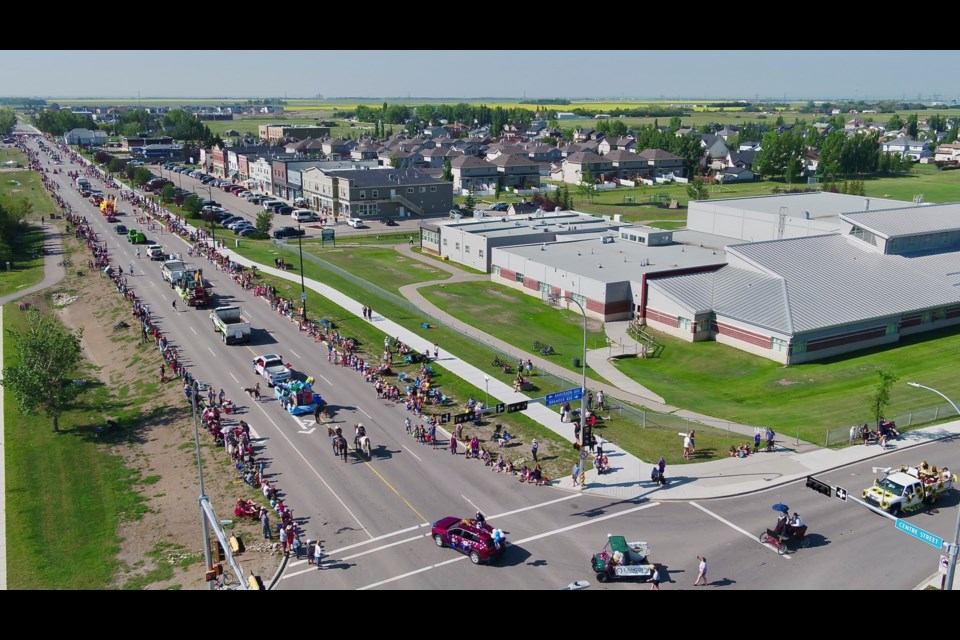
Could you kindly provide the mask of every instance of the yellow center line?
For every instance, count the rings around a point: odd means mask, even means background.
[[[365,460],[364,463],[383,483],[399,497],[403,502],[409,508],[420,518],[423,523],[431,523],[427,519],[408,502],[384,477],[374,468],[370,462]],[[358,452],[357,455],[361,455]]]

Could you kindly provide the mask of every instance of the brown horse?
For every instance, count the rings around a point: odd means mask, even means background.
[[[334,440],[334,451],[341,456],[341,458],[346,464],[348,453],[348,444],[346,438],[341,435]]]

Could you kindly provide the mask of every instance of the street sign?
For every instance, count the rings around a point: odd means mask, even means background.
[[[519,402],[510,404],[506,406],[507,413],[522,411],[526,410],[528,407],[528,401]]]
[[[949,563],[949,556],[941,555],[939,563],[939,572],[945,575],[948,573]]]
[[[459,424],[469,422],[473,420],[475,416],[475,412],[468,412],[466,413],[458,414],[453,417],[454,424]]]
[[[441,423],[444,424],[449,423],[451,418],[451,413],[447,412],[441,415]]]
[[[507,406],[503,403],[499,403],[495,405],[495,413],[499,414],[504,412]]]
[[[587,453],[586,449],[583,449],[580,456],[581,460],[586,460],[587,458]]]
[[[842,501],[846,501],[847,495],[846,490],[838,486],[839,487],[835,487],[836,498]]]
[[[302,301],[306,301],[307,297],[307,293],[305,291],[301,293],[301,299]]]
[[[546,394],[544,404],[548,406],[574,401],[582,398],[582,388],[574,388],[551,394]]]
[[[906,533],[926,543],[939,549],[943,547],[943,539],[927,531],[908,523],[903,520],[898,518],[895,525],[897,529]]]

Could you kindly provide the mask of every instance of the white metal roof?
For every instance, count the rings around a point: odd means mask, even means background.
[[[841,214],[841,218],[885,238],[920,235],[930,233],[954,231],[960,230],[960,203],[945,203],[852,213]]]

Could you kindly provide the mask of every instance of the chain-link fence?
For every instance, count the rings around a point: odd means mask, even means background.
[[[957,415],[953,407],[947,403],[942,403],[931,407],[927,407],[896,415],[891,418],[899,429],[930,423]],[[824,446],[828,447],[850,443],[850,426],[827,430]],[[853,439],[853,443],[860,442],[859,433],[860,425],[856,425],[858,429],[857,434]],[[871,422],[866,423],[872,428],[876,426]]]

